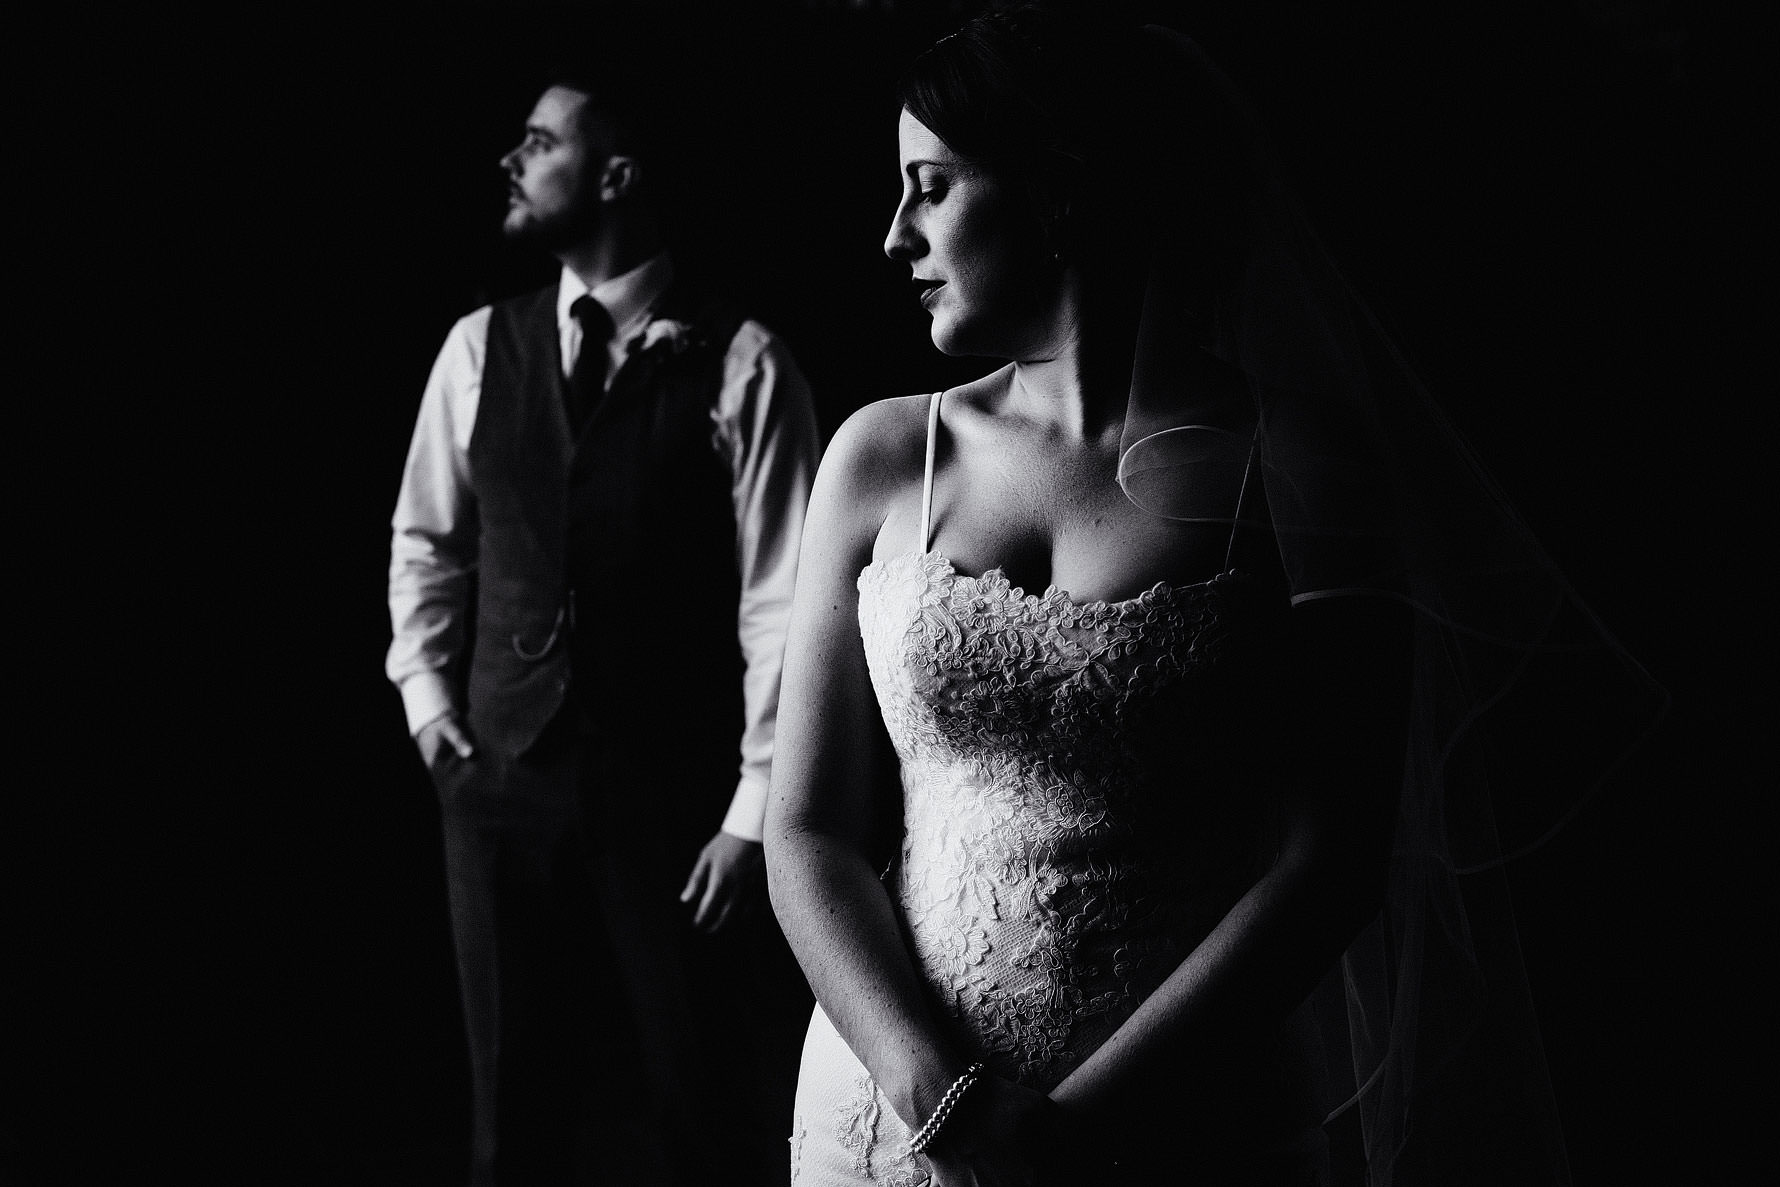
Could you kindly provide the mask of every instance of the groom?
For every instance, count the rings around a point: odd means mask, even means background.
[[[562,266],[556,284],[476,310],[449,331],[425,389],[392,522],[388,672],[440,797],[450,906],[473,1075],[472,1183],[784,1183],[798,1042],[810,1000],[763,898],[761,838],[786,615],[818,437],[809,388],[782,342],[721,298],[684,283],[663,241],[654,201],[659,157],[638,112],[657,110],[606,72],[561,76],[536,99],[520,143],[500,160],[510,186],[504,234],[550,253]]]

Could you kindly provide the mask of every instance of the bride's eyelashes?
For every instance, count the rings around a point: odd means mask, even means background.
[[[945,178],[933,174],[923,175],[918,174],[914,180],[914,195],[917,201],[930,205],[940,200],[944,195],[948,187]]]

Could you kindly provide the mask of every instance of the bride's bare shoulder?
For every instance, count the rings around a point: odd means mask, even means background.
[[[939,393],[923,393],[879,400],[859,408],[845,421],[835,437],[835,444],[845,447],[862,447],[876,453],[916,452],[917,460],[924,455],[930,415],[937,400],[943,404],[942,415],[949,416],[963,412],[980,415],[989,414],[1007,387],[1012,368],[1008,366]]]
[[[837,439],[844,435],[869,437],[884,445],[892,444],[910,436],[923,437],[929,408],[934,396],[931,392],[876,400],[861,407],[848,417],[837,434]]]
[[[881,399],[860,407],[842,423],[825,451],[819,481],[859,498],[892,499],[911,483],[919,484],[925,467],[930,418],[938,400],[942,419],[985,415],[996,404],[996,393],[1005,390],[1012,369],[1010,365],[963,385],[937,393],[925,393]]]
[[[831,482],[841,482],[851,490],[886,492],[913,477],[918,480],[924,464],[928,417],[933,395],[928,393],[877,400],[858,409],[841,424],[824,453],[823,470]]]

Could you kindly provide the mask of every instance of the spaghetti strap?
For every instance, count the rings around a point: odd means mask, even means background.
[[[922,500],[920,518],[920,554],[925,555],[928,550],[938,418],[942,392],[934,392],[930,398],[928,418]]]
[[[1237,532],[1240,526],[1243,506],[1249,481],[1259,442],[1259,428],[1251,442],[1251,448],[1246,462],[1228,542],[1224,564],[1225,572],[1231,569]]]

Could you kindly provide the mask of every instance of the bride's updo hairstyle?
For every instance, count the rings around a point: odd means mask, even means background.
[[[897,91],[903,106],[961,158],[986,171],[1025,200],[1053,256],[1082,270],[1094,299],[1104,300],[1141,283],[1145,267],[1159,252],[1189,258],[1202,310],[1215,292],[1233,284],[1259,183],[1259,140],[1254,122],[1228,89],[1206,85],[1218,77],[1207,62],[1191,73],[1182,71],[1178,45],[1166,46],[1148,29],[1110,24],[1054,6],[1022,1],[996,5],[923,53],[906,69]]]

